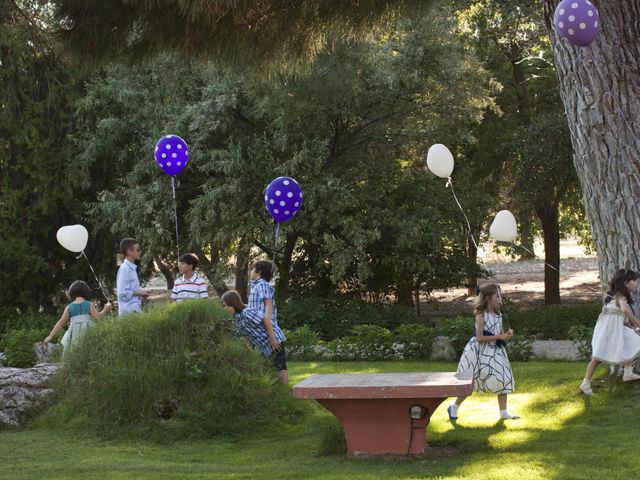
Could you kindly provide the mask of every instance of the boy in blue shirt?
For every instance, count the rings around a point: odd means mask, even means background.
[[[125,258],[117,273],[117,290],[118,308],[119,316],[142,311],[142,299],[149,297],[149,292],[141,289],[137,272],[137,266],[135,262],[140,260],[141,254],[140,244],[134,238],[123,238],[120,243],[120,250]]]

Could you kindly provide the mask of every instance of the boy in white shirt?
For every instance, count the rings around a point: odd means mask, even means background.
[[[180,256],[178,264],[179,270],[182,276],[177,279],[172,290],[171,299],[178,302],[185,299],[202,298],[208,298],[207,287],[206,281],[197,275],[195,271],[198,267],[199,261],[198,257],[194,253],[191,253]]]

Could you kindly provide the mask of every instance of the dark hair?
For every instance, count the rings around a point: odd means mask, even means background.
[[[179,257],[179,262],[185,263],[192,266],[194,270],[198,267],[199,263],[199,259],[196,254],[192,253],[188,253]]]
[[[233,308],[237,312],[242,311],[245,307],[242,301],[240,294],[235,290],[230,290],[222,294],[221,301],[228,306]]]
[[[608,303],[617,296],[624,296],[629,304],[632,304],[631,294],[625,284],[630,281],[637,280],[639,277],[638,273],[630,269],[618,269],[610,283],[610,289],[607,293],[605,303]]]
[[[68,292],[68,297],[73,301],[78,297],[82,297],[88,300],[90,297],[92,292],[90,288],[86,282],[80,280],[76,280],[70,285]]]
[[[120,252],[126,257],[128,254],[129,250],[133,248],[136,244],[140,244],[139,243],[136,239],[132,238],[123,238],[120,242]]]
[[[259,274],[261,278],[268,282],[272,279],[275,270],[274,265],[271,261],[266,260],[262,260],[257,262],[254,267],[254,271]]]
[[[474,302],[474,312],[477,314],[482,314],[487,308],[489,301],[495,294],[500,292],[500,287],[496,284],[486,284],[479,288],[479,292]]]

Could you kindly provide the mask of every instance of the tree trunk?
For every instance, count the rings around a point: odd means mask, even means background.
[[[250,257],[251,245],[242,240],[238,248],[236,253],[235,276],[235,288],[245,303],[248,301],[248,295],[249,273],[248,273]]]
[[[559,213],[558,204],[550,203],[546,205],[536,206],[536,212],[542,224],[544,241],[545,257],[545,274],[544,278],[545,288],[545,305],[561,304],[559,281],[560,261],[560,242],[559,219]]]
[[[277,288],[278,298],[285,302],[290,296],[290,280],[292,257],[295,245],[299,237],[298,234],[292,232],[287,234],[278,272],[278,284]]]
[[[557,0],[544,0],[545,12],[555,58],[560,94],[564,104],[574,152],[574,162],[584,195],[586,210],[598,254],[601,285],[605,288],[616,269],[621,268],[627,259],[631,259],[633,267],[638,268],[640,240],[640,139],[640,40],[640,2],[633,0],[599,1],[597,6],[601,17],[600,31],[595,41],[587,47],[577,47],[558,37],[551,26]]]
[[[198,248],[193,251],[198,255],[200,262],[200,268],[209,281],[210,286],[212,287],[218,296],[222,296],[228,289],[222,277],[216,272],[216,263],[220,262],[219,256],[212,246],[211,248],[212,254],[210,259],[207,257],[202,249]]]
[[[167,286],[167,290],[172,290],[174,285],[175,278],[172,271],[169,266],[168,266],[160,259],[158,255],[155,255],[153,258],[159,269],[165,278]]]
[[[467,249],[467,256],[470,263],[475,264],[477,270],[477,255],[478,249],[476,245],[472,242],[468,242]],[[476,294],[475,290],[477,288],[478,278],[474,276],[472,277],[467,277],[466,280],[467,292],[467,296],[475,296]],[[479,238],[479,235],[476,236]]]
[[[535,239],[533,231],[533,218],[532,212],[528,210],[518,212],[518,217],[520,220],[520,236],[521,240],[520,244],[524,247],[521,251],[519,259],[520,261],[525,260],[529,260],[535,258],[534,241]]]

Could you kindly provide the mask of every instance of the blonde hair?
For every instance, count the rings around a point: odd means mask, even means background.
[[[474,302],[474,311],[476,314],[480,314],[487,310],[487,307],[490,300],[496,293],[500,293],[500,287],[496,284],[487,284],[480,287],[480,291],[476,298]]]

